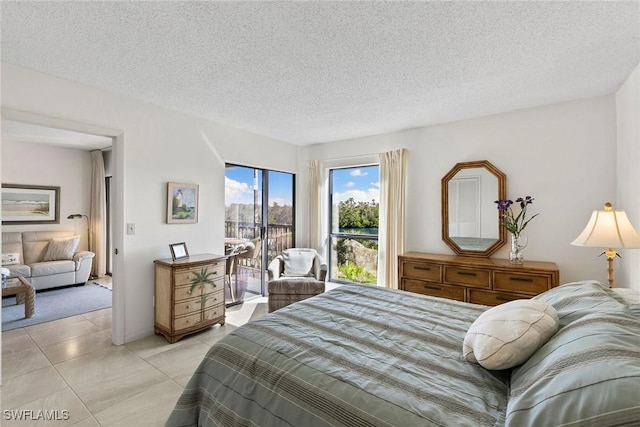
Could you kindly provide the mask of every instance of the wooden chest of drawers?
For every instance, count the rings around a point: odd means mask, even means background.
[[[508,260],[486,258],[476,258],[446,255],[409,252],[399,256],[399,289],[434,296],[493,306],[512,300],[529,298],[559,285],[559,272],[556,263],[528,261],[520,265],[511,264]]]
[[[191,256],[187,259],[174,261],[171,259],[155,260],[155,320],[154,331],[165,336],[168,341],[173,343],[189,334],[201,331],[217,323],[224,325],[225,321],[224,280],[226,259],[223,255],[202,254]]]

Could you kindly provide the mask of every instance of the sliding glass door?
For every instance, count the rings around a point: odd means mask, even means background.
[[[294,187],[295,175],[288,173],[228,164],[225,175],[225,250],[228,257],[226,281],[226,301],[228,305],[238,304],[248,298],[266,295],[266,269],[273,258],[284,250],[294,245]]]

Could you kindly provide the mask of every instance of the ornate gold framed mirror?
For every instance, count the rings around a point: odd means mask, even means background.
[[[442,237],[446,244],[459,255],[479,257],[488,257],[506,243],[506,230],[500,226],[498,209],[494,201],[506,198],[506,175],[486,160],[457,163],[442,179]]]

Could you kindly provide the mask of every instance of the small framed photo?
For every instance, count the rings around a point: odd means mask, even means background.
[[[189,256],[186,244],[185,242],[180,242],[182,243],[177,243],[171,244],[169,245],[172,257],[174,261],[188,258]]]
[[[167,182],[167,224],[173,224],[198,223],[198,208],[199,186],[196,184],[190,184]]]

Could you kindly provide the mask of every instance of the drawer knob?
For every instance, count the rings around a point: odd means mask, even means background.
[[[184,308],[189,309],[191,308],[190,305],[185,305],[187,306]]]
[[[414,268],[417,270],[429,271],[432,269],[429,267],[421,267],[419,266]]]
[[[424,287],[425,289],[438,290],[438,291],[442,290],[442,288],[437,286],[430,285],[426,285],[425,283]]]

